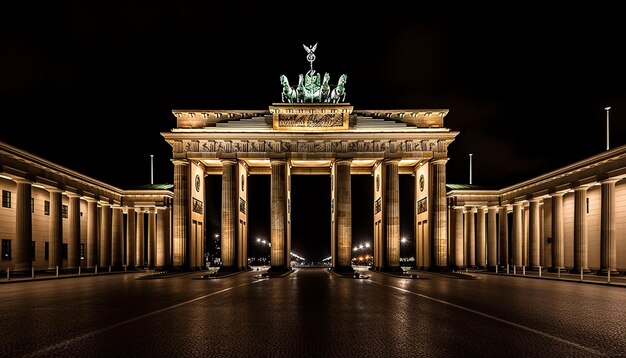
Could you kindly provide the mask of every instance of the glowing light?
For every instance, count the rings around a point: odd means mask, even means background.
[[[370,243],[366,243],[365,246],[366,248],[370,248]]]

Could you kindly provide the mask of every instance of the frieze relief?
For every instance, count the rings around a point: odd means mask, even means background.
[[[380,153],[389,152],[393,153],[412,152],[447,152],[448,141],[428,140],[375,140],[367,141],[363,140],[323,141],[288,141],[240,140],[200,140],[198,141],[183,141],[175,144],[174,151],[178,153],[191,152],[224,153],[261,153],[266,152],[287,153],[291,152],[312,153],[332,152],[337,153]]]
[[[287,127],[339,127],[343,126],[344,119],[342,114],[280,114],[278,117],[278,126],[282,128]]]

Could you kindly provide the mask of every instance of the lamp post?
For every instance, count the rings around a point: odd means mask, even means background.
[[[469,184],[472,185],[472,158],[473,154],[470,153],[469,156]]]
[[[609,110],[612,108],[610,107],[605,107],[606,115],[606,150],[609,150]]]

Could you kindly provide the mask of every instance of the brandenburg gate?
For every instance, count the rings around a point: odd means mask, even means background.
[[[271,174],[271,238],[270,271],[285,271],[290,269],[291,235],[291,189],[290,180],[292,175],[330,175],[331,230],[329,234],[331,241],[332,269],[340,272],[351,271],[352,241],[352,225],[360,219],[352,217],[351,200],[351,175],[373,175],[374,194],[372,198],[374,250],[373,270],[400,270],[400,205],[399,174],[415,175],[414,211],[416,247],[416,266],[427,269],[445,269],[448,265],[448,247],[446,197],[446,165],[449,145],[459,133],[444,127],[446,109],[359,110],[344,101],[346,76],[342,75],[337,86],[330,85],[330,75],[321,76],[313,70],[314,47],[306,47],[311,68],[300,80],[296,88],[289,86],[285,76],[280,76],[283,87],[282,103],[274,103],[266,110],[173,110],[178,126],[161,134],[173,149],[174,183],[172,263],[174,267],[193,269],[204,267],[205,175],[213,174],[222,175],[221,240],[221,271],[237,271],[247,269],[248,217],[248,175]],[[311,217],[313,221],[325,218]]]

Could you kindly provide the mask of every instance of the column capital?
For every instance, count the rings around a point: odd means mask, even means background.
[[[33,184],[33,181],[28,179],[17,177],[13,177],[10,179],[17,183],[24,184]]]
[[[490,205],[486,208],[489,210],[498,210],[499,208],[499,206],[495,205]]]
[[[47,187],[46,190],[50,193],[59,193],[63,194],[64,191],[60,189],[53,187]]]
[[[434,164],[446,164],[449,160],[449,158],[436,158],[438,159],[433,159],[431,162]]]
[[[525,200],[519,200],[521,201],[517,201],[512,204],[513,207],[518,206],[523,206],[528,202]]]
[[[398,163],[402,160],[401,159],[395,158],[391,158],[389,159],[385,159],[384,158],[383,163],[388,164],[400,164]]]
[[[461,205],[457,205],[452,207],[454,208],[452,209],[459,210],[463,210],[464,213],[466,208],[466,207]]]
[[[109,201],[104,201],[100,200],[98,203],[102,206],[109,206],[109,207],[113,205],[114,204],[107,202]]]
[[[615,183],[623,178],[608,178],[599,181],[600,184],[608,184]]]
[[[552,193],[549,194],[551,198],[556,197],[560,197],[558,196],[562,197],[565,193],[566,195],[566,191],[561,191]]]
[[[234,165],[238,164],[238,160],[237,159],[227,158],[221,158],[220,161],[222,165]]]
[[[334,160],[337,165],[341,164],[342,165],[351,165],[352,161],[352,159],[350,158],[338,158]]]
[[[82,196],[76,193],[70,192],[63,192],[63,194],[70,198],[76,198],[76,197],[80,198]]]
[[[287,164],[287,160],[283,158],[270,158],[270,163],[273,164]]]
[[[469,205],[471,206],[465,206],[466,210],[464,211],[467,213],[476,213],[476,208],[477,207]]]
[[[83,199],[87,202],[96,202],[97,204],[98,200],[97,199],[90,197],[88,197],[84,196]]]
[[[593,184],[584,184],[577,186],[572,189],[575,191],[587,191],[590,187],[594,185],[596,183],[591,183]]]
[[[175,166],[180,165],[189,165],[189,161],[185,159],[171,159],[172,162]]]

